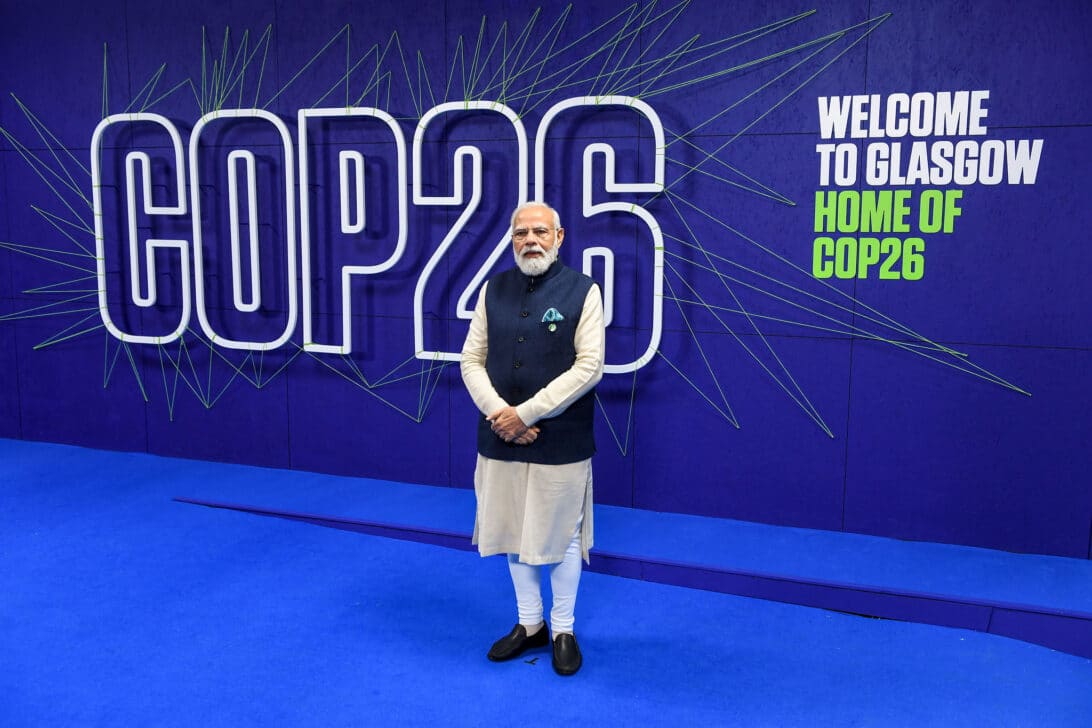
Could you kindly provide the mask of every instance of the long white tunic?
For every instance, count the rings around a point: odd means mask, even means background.
[[[592,510],[592,475],[590,459],[562,465],[547,465],[487,458],[479,454],[475,474],[477,506],[473,540],[482,556],[504,553],[518,553],[521,561],[530,565],[561,562],[582,513],[581,540],[582,555],[586,562],[595,537]],[[593,387],[601,378],[604,364],[605,340],[602,302],[598,286],[592,286],[587,295],[574,339],[577,356],[572,367],[558,376],[532,397],[516,406],[517,413],[527,426],[559,414]],[[477,408],[487,416],[509,405],[495,390],[484,367],[489,346],[484,285],[480,293],[462,353],[461,371],[464,382]]]

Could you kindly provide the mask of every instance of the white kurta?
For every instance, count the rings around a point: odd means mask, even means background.
[[[592,509],[592,479],[590,459],[564,465],[547,465],[513,461],[500,461],[478,455],[475,477],[477,508],[473,540],[482,556],[504,553],[518,553],[521,562],[532,564],[556,563],[562,560],[582,513],[581,540],[582,555],[586,562],[594,540]],[[521,419],[528,426],[559,414],[593,387],[601,379],[605,352],[603,309],[598,286],[591,286],[573,339],[577,355],[572,367],[558,376],[532,397],[515,408]],[[485,368],[488,343],[484,285],[477,303],[463,350],[461,368],[463,380],[478,409],[487,416],[509,405],[494,389]]]
[[[514,461],[501,461],[479,455],[474,477],[477,506],[473,540],[482,556],[506,553],[518,554],[521,562],[529,564],[545,564],[561,562],[572,539],[577,522],[583,512],[580,537],[582,557],[587,561],[594,542],[592,471],[590,459],[564,465],[547,465]]]

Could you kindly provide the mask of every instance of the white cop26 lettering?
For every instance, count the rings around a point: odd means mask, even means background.
[[[506,105],[496,101],[448,102],[428,110],[416,125],[412,149],[412,177],[407,171],[406,139],[396,119],[380,109],[363,106],[299,110],[296,150],[289,127],[274,113],[258,109],[219,110],[200,117],[189,136],[187,156],[180,131],[169,119],[154,113],[127,113],[108,116],[94,129],[91,152],[99,311],[107,332],[125,343],[168,344],[187,331],[194,308],[203,334],[222,348],[267,352],[287,344],[302,318],[304,350],[345,355],[353,352],[351,283],[355,277],[378,276],[396,265],[405,253],[408,234],[408,189],[412,187],[412,205],[461,207],[459,215],[418,275],[413,298],[414,346],[417,359],[458,361],[460,353],[431,348],[425,340],[423,295],[438,266],[480,204],[482,192],[482,151],[470,143],[456,147],[449,195],[425,195],[422,144],[428,129],[448,114],[498,114],[510,123],[516,140],[517,187],[514,204],[528,201],[529,153],[526,130],[518,114]],[[280,334],[262,341],[229,338],[216,330],[208,314],[200,187],[203,132],[214,124],[231,118],[266,124],[278,139],[283,155],[283,218],[285,222],[283,259],[288,286],[284,327]],[[374,264],[340,266],[341,341],[322,343],[314,341],[313,332],[309,185],[308,175],[312,167],[308,138],[311,121],[328,118],[381,126],[394,145],[397,161],[397,226],[386,258]],[[166,154],[173,204],[154,204],[151,185],[152,161],[147,151],[124,149],[124,202],[127,231],[119,232],[127,246],[130,299],[137,307],[156,306],[156,251],[168,251],[179,260],[181,300],[175,327],[159,336],[123,331],[110,314],[102,191],[104,155],[119,153],[117,148],[104,146],[104,135],[112,125],[136,122],[158,125],[169,136],[172,154]],[[629,362],[607,363],[607,373],[634,372],[652,359],[661,338],[663,239],[657,219],[641,206],[616,199],[619,193],[657,193],[664,189],[664,131],[658,115],[647,103],[629,96],[573,97],[553,105],[540,120],[534,147],[535,199],[541,199],[545,189],[547,132],[558,116],[571,109],[614,107],[630,108],[651,123],[655,148],[650,181],[617,182],[614,147],[604,142],[588,143],[582,153],[582,215],[587,218],[609,212],[631,215],[647,227],[653,244],[647,252],[652,261],[650,334],[643,352]],[[259,271],[257,168],[253,151],[232,148],[226,156],[232,304],[238,313],[256,312],[261,306]],[[364,231],[364,157],[361,151],[343,148],[338,155],[338,190],[341,233],[350,235]],[[491,253],[458,297],[457,318],[470,319],[474,294],[509,246],[506,233],[495,242]],[[190,239],[143,237],[137,223],[139,209],[148,219],[164,216],[189,220]],[[613,311],[614,260],[610,247],[586,247],[582,266],[589,275],[596,257],[601,260],[608,327]],[[614,195],[609,202],[593,203],[592,170],[595,155],[602,155],[606,170],[602,192]],[[464,180],[465,163],[469,163],[470,180]],[[244,281],[243,268],[249,267],[249,279]],[[295,290],[298,271],[302,290]],[[250,266],[243,266],[244,250]]]

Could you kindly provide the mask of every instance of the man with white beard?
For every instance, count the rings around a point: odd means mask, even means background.
[[[530,649],[548,646],[552,630],[553,666],[558,675],[571,675],[581,668],[582,656],[573,631],[575,602],[582,566],[593,543],[591,458],[594,453],[594,387],[603,374],[605,334],[601,294],[595,281],[558,261],[558,250],[565,236],[557,212],[540,201],[518,206],[511,217],[513,249],[516,266],[490,279],[481,290],[462,352],[461,376],[480,413],[477,436],[478,453],[475,476],[477,503],[474,539],[482,556],[506,553],[516,596],[519,623],[488,650],[492,661],[510,660]],[[542,565],[547,565],[553,597],[549,628],[545,623],[540,587]]]

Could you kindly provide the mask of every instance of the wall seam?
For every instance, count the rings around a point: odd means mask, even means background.
[[[23,416],[20,356],[19,346],[13,345],[13,353],[15,360],[15,376],[16,396],[15,403],[18,420],[18,439],[25,439],[23,429]],[[7,162],[11,159],[7,157],[3,166],[3,192],[4,218],[8,225],[8,231],[10,234],[11,217],[8,188]],[[14,265],[9,265],[7,270],[9,279],[10,301],[14,310],[15,296],[15,286]],[[17,345],[18,339],[18,323],[14,321],[12,333],[13,340]],[[13,260],[11,251],[6,251],[8,260]]]
[[[1088,546],[1087,559],[1092,560],[1092,516],[1090,516],[1089,521],[1089,531]]]
[[[122,18],[125,56],[126,89],[128,98],[133,99],[132,80],[132,55],[130,45],[129,20],[130,8],[131,3],[126,1]],[[146,397],[142,409],[144,424],[144,451],[149,454],[153,452],[151,445],[151,403]],[[145,380],[149,380],[143,357],[139,348],[133,352],[134,362],[140,361],[140,370]],[[105,333],[107,343],[111,334]],[[107,97],[106,102],[108,111],[109,98]],[[141,311],[141,320],[145,314]],[[119,342],[120,347],[126,344]],[[104,88],[104,94],[108,92]]]
[[[840,531],[846,531],[846,511],[848,496],[848,479],[852,416],[852,392],[854,355],[857,336],[851,333],[849,341],[849,358],[847,374],[847,390],[845,436],[845,441],[843,449],[843,479],[841,501]],[[871,33],[865,38],[864,69],[864,85],[867,90],[869,84],[869,61],[871,49]],[[853,317],[855,321],[857,314],[857,293],[858,279],[853,278]],[[867,4],[866,17],[872,19],[872,4],[870,0]],[[861,177],[858,173],[858,180],[857,187],[859,193],[862,188]]]

